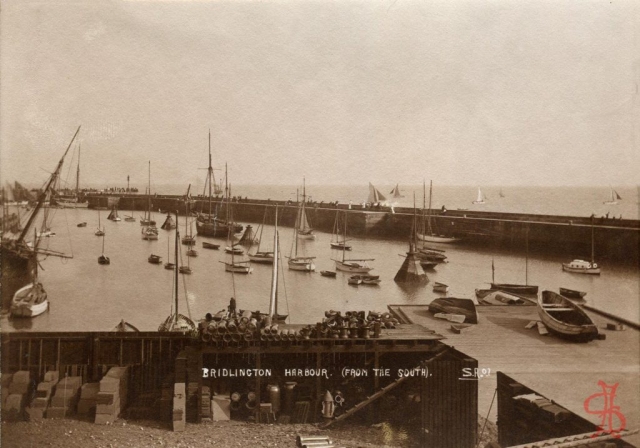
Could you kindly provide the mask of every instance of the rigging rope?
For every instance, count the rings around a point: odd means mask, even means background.
[[[488,418],[497,393],[497,388],[496,388],[488,411],[485,420],[480,436],[477,441],[476,448],[478,447],[482,439]]]

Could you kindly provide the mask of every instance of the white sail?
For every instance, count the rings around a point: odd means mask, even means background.
[[[377,189],[370,183],[369,184],[369,195],[367,201],[368,202],[372,204],[379,203],[387,200],[387,198]]]
[[[478,198],[474,201],[472,202],[475,204],[483,204],[485,201],[485,197],[480,188],[478,188],[477,197]]]
[[[403,195],[402,195],[399,188],[399,184],[395,184],[397,185],[391,190],[390,194],[393,195],[393,198],[402,198],[405,196]]]

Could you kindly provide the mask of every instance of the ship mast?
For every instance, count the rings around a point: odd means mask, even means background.
[[[274,243],[274,263],[272,271],[271,291],[269,308],[268,317],[271,323],[276,316],[277,312],[277,296],[278,264],[279,255],[278,246],[278,239],[277,216],[278,218],[277,209],[276,205],[275,214]]]
[[[77,165],[76,182],[76,187],[75,189],[76,193],[76,197],[78,196],[79,192],[79,187],[80,167],[80,153],[81,147],[79,143],[78,150],[78,161]]]
[[[79,126],[53,173],[39,197],[36,205],[24,228],[19,236],[16,243],[19,244],[23,241],[40,209],[41,209],[45,201],[47,195],[51,187],[57,179],[61,170],[65,158],[70,148],[79,132],[81,126]]]

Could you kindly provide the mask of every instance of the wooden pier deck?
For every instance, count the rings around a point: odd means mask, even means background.
[[[523,384],[545,395],[570,410],[596,424],[600,424],[600,416],[585,412],[584,403],[587,398],[602,391],[597,382],[601,380],[610,385],[619,383],[615,403],[626,418],[627,429],[640,429],[640,333],[632,327],[620,332],[603,329],[609,320],[588,311],[590,316],[606,336],[606,340],[597,340],[587,343],[571,343],[550,335],[541,336],[536,328],[524,329],[530,321],[539,320],[536,306],[477,306],[478,323],[458,335],[450,330],[451,322],[435,318],[428,310],[428,305],[388,305],[391,311],[413,323],[420,324],[446,336],[443,342],[476,359],[480,370],[485,369],[485,376],[478,379],[479,413],[485,416],[489,410],[496,386],[495,372],[502,371]],[[601,410],[603,399],[592,400],[591,408]],[[640,435],[636,434],[626,440],[630,443],[640,445]],[[490,419],[496,421],[497,400],[491,410]]]

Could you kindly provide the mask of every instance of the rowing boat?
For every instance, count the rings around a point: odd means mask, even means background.
[[[577,305],[561,295],[552,291],[544,290],[538,300],[538,313],[543,323],[551,333],[559,337],[576,342],[588,342],[594,339],[598,336],[598,330],[596,326],[589,316]]]

